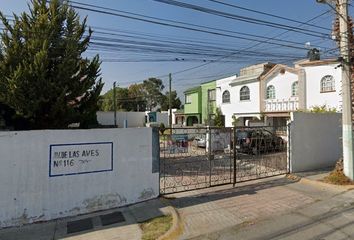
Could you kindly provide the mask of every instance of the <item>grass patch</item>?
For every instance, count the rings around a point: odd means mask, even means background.
[[[140,224],[143,233],[142,238],[142,240],[154,240],[161,236],[165,233],[171,228],[173,219],[171,215],[167,215],[155,218],[154,218]]]
[[[341,158],[336,164],[336,165],[333,171],[327,176],[323,179],[324,182],[337,185],[354,185],[354,181],[352,181],[347,177],[345,175],[343,171],[343,161]]]

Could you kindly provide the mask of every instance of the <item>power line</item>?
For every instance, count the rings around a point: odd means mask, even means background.
[[[224,33],[210,31],[214,30],[226,32],[230,32],[227,30],[208,27],[184,22],[165,19],[153,17],[148,16],[139,14],[131,13],[114,9],[97,6],[89,4],[78,3],[74,1],[69,1],[72,3],[81,5],[82,6],[72,5],[71,6],[78,9],[90,11],[103,14],[131,19],[155,24],[171,27],[194,31],[206,33],[216,35],[237,38],[242,40],[255,41],[262,41],[260,40],[252,39],[244,37],[236,36]],[[325,34],[321,33],[321,35],[312,34],[313,31],[307,31],[310,32],[305,35],[309,35],[322,38],[326,36]],[[83,6],[93,6],[98,9],[94,9],[87,7],[81,7]],[[288,26],[286,30],[292,30],[293,26]],[[185,26],[175,25],[178,24],[182,24]],[[125,14],[129,14],[133,16],[123,15]],[[209,30],[198,29],[200,28],[208,29]],[[113,11],[115,12],[109,12],[105,10]],[[237,32],[237,34],[245,34],[241,33]]]
[[[153,0],[155,1],[183,8],[190,9],[197,11],[214,15],[222,17],[240,21],[249,23],[254,24],[266,26],[274,28],[288,30],[299,33],[312,36],[321,37],[325,37],[329,38],[328,34],[325,33],[312,30],[309,30],[293,26],[262,20],[229,13],[223,12],[208,8],[186,3],[181,2],[173,0]],[[313,34],[316,33],[318,34]],[[316,35],[319,34],[321,35]]]
[[[305,25],[313,27],[331,31],[331,29],[319,26],[312,24],[307,23],[309,22],[304,22],[277,15],[272,14],[260,11],[253,9],[243,7],[232,4],[227,3],[216,0],[208,0],[208,1],[220,4],[234,8],[240,9],[243,10],[250,12],[272,17],[280,19],[297,23],[300,23],[301,25]]]

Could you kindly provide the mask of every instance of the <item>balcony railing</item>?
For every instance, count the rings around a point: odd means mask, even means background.
[[[269,100],[271,99],[265,100],[265,112],[279,112],[294,111],[298,110],[299,104],[298,105],[298,100],[297,98],[294,98],[290,99],[277,99]]]

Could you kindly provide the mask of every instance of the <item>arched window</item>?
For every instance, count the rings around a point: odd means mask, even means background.
[[[230,92],[227,90],[225,90],[222,95],[222,103],[230,103]]]
[[[291,88],[292,96],[298,96],[298,81],[296,81],[292,84]]]
[[[271,85],[267,87],[266,94],[266,98],[269,99],[275,99],[275,87],[272,85]]]
[[[321,86],[320,91],[322,92],[326,92],[335,91],[335,81],[333,77],[334,76],[328,75],[324,76],[321,80],[321,84],[320,82]]]
[[[243,86],[240,90],[240,101],[249,100],[250,100],[250,91],[248,87],[247,86]]]

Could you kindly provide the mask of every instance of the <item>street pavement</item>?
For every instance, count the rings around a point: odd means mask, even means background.
[[[354,191],[347,188],[335,187],[316,181],[322,176],[316,172],[303,175],[303,179],[292,177],[280,176],[242,183],[235,187],[228,185],[168,195],[160,198],[126,207],[108,210],[86,215],[47,222],[28,225],[17,228],[11,228],[0,230],[0,240],[69,239],[101,240],[140,239],[142,234],[139,223],[151,218],[166,214],[166,209],[172,206],[178,211],[182,233],[177,239],[320,239],[354,239]],[[68,234],[67,222],[88,218],[92,220],[93,228],[89,230]],[[123,222],[103,226],[101,216],[119,211],[125,217]]]
[[[205,239],[209,240],[213,239],[224,240],[238,239],[257,240],[277,239],[294,240],[303,240],[314,239],[323,240],[328,239],[333,240],[354,239],[354,191],[349,191],[342,194],[336,195],[331,198],[308,205],[277,216],[272,216],[268,218],[235,226],[211,233],[201,235],[192,239]]]

